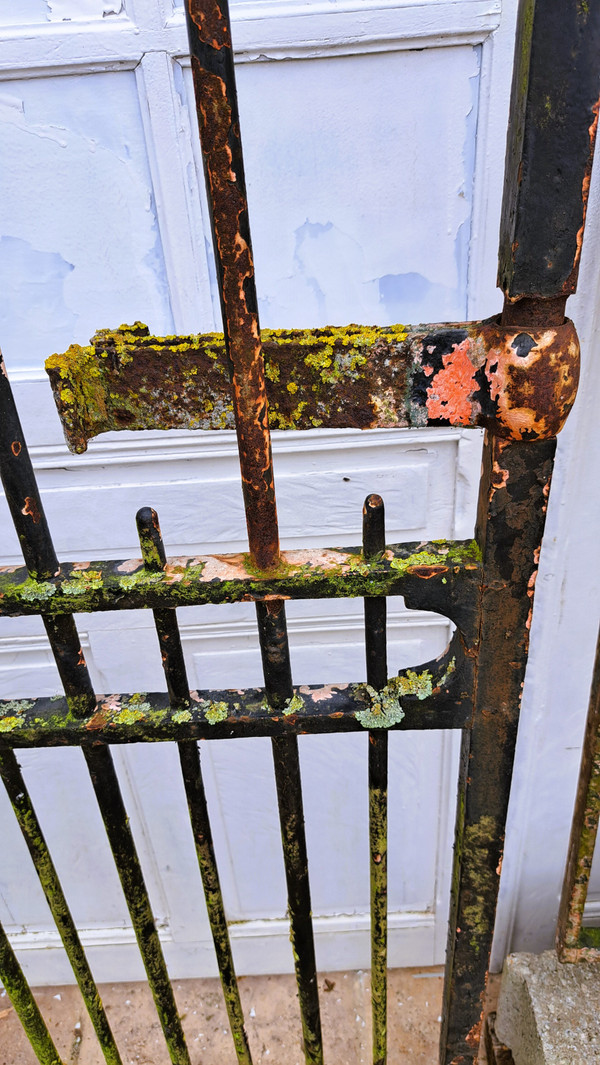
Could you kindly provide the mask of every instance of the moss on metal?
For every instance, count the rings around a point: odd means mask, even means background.
[[[122,561],[93,561],[84,570],[81,563],[62,565],[60,578],[39,582],[31,580],[25,568],[0,567],[0,615],[15,616],[43,612],[51,616],[70,613],[103,610],[174,607],[190,605],[284,598],[352,597],[402,594],[405,579],[430,581],[444,577],[449,589],[454,580],[476,575],[479,568],[479,549],[474,541],[459,542],[440,541],[433,543],[390,545],[381,559],[367,562],[357,548],[283,552],[281,564],[275,574],[258,571],[241,555],[205,556],[168,560],[163,572],[152,572],[138,559]]]
[[[485,425],[501,435],[523,440],[556,434],[574,401],[577,384],[579,349],[572,322],[532,332],[528,357],[515,352],[515,342],[524,332],[502,327],[491,319],[485,322],[412,328],[400,325],[379,328],[355,325],[308,330],[262,330],[262,342],[271,429],[420,427],[427,425],[470,426]],[[75,452],[85,451],[89,439],[102,432],[120,429],[233,429],[235,422],[227,356],[222,334],[156,338],[139,322],[115,331],[100,330],[86,348],[75,344],[65,353],[53,355],[45,362],[69,446]],[[165,389],[164,362],[169,359],[169,387]]]

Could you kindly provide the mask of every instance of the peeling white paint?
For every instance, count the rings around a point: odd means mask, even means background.
[[[138,319],[148,322],[154,332],[171,332],[172,322],[134,75],[128,71],[12,82],[9,91],[0,93],[0,149],[2,153],[4,192],[0,205],[0,274],[4,282],[0,290],[0,326],[8,365],[39,365],[47,355],[76,341],[85,344],[98,327]]]
[[[84,0],[45,0],[48,11],[47,17],[50,22],[71,21],[83,22],[95,19],[121,14],[124,8],[123,0]]]

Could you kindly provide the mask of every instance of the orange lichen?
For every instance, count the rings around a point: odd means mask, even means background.
[[[470,358],[471,344],[470,338],[466,338],[462,342],[454,346],[452,352],[442,355],[444,368],[433,377],[431,385],[427,389],[427,406],[428,414],[431,419],[451,419],[453,424],[470,425],[473,421],[473,407],[472,394],[478,389],[474,376],[476,371]]]

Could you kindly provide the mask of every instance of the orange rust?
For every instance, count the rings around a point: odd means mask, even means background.
[[[18,441],[14,441],[11,445],[11,450],[14,456],[18,457],[22,449],[22,444]]]
[[[215,0],[188,0],[188,6],[190,17],[198,30],[201,41],[217,49],[225,47],[231,47],[231,40],[228,21],[219,3]]]
[[[480,1017],[479,1021],[472,1027],[466,1037],[465,1041],[469,1047],[476,1048],[479,1046],[483,1017]]]
[[[439,575],[449,572],[449,567],[441,565],[423,566],[416,565],[407,567],[406,573],[418,576],[427,580]]]
[[[264,367],[256,307],[249,305],[248,292],[254,293],[254,267],[250,245],[246,199],[244,194],[241,155],[235,163],[231,144],[239,141],[239,130],[224,78],[206,70],[196,57],[192,55],[192,66],[200,130],[212,207],[216,249],[221,271],[221,294],[226,346],[229,359],[250,552],[256,565],[263,570],[275,569],[279,559],[279,545]]]
[[[496,408],[491,428],[494,433],[517,440],[549,438],[556,435],[563,426],[575,400],[579,378],[579,343],[574,327],[567,319],[561,326],[534,330],[502,327],[492,322],[483,327],[482,334],[487,353],[485,373],[489,386],[489,395]]]
[[[34,524],[38,524],[42,518],[36,502],[33,498],[29,496],[25,498],[25,504],[21,512],[25,515],[31,517]]]

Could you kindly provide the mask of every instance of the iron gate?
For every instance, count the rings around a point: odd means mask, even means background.
[[[98,333],[90,345],[49,359],[49,373],[69,444],[81,452],[93,434],[116,428],[236,428],[249,539],[249,554],[168,559],[155,512],[146,507],[137,514],[142,559],[58,563],[6,373],[0,374],[0,461],[4,487],[27,565],[0,570],[0,615],[41,614],[64,687],[64,698],[0,701],[0,771],[108,1064],[119,1065],[119,1053],[14,752],[17,748],[79,744],[87,763],[172,1061],[181,1065],[190,1061],[111,755],[112,743],[176,740],[223,989],[238,1061],[251,1064],[227,930],[196,741],[256,735],[271,736],[306,1062],[315,1065],[323,1060],[297,739],[299,734],[368,730],[372,957],[373,1061],[386,1061],[386,978],[387,730],[459,728],[462,739],[440,1061],[445,1065],[476,1059],[536,574],[556,439],[576,396],[579,350],[574,325],[564,318],[565,300],[576,286],[597,118],[600,9],[577,0],[523,0],[520,9],[508,144],[498,281],[505,294],[503,315],[484,322],[438,326],[259,331],[228,11],[225,0],[186,0],[192,66],[219,281],[225,335],[156,339],[141,325]],[[320,427],[462,426],[486,428],[477,524],[474,540],[385,545],[383,501],[370,495],[364,506],[362,547],[280,553],[269,430]],[[175,608],[254,600],[265,681],[262,689],[189,692]],[[364,597],[367,683],[293,687],[286,629],[286,598]],[[93,692],[72,613],[142,607],[153,609],[168,692],[98,696]],[[450,618],[457,629],[441,658],[388,678],[386,658],[386,598],[401,594],[409,608],[433,611]],[[59,1057],[5,933],[0,929],[0,975],[40,1062],[59,1065]]]

